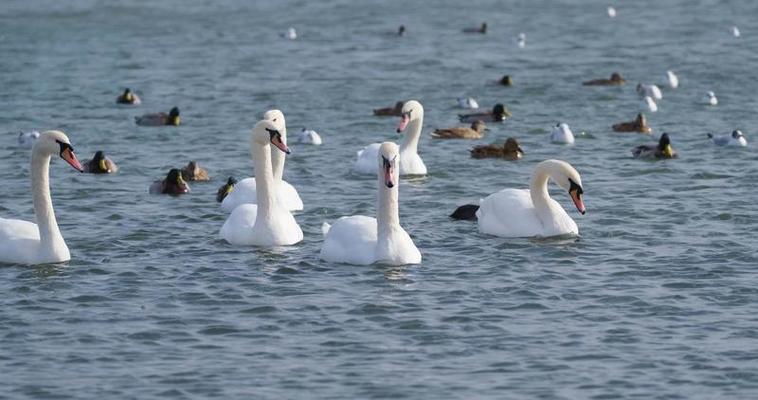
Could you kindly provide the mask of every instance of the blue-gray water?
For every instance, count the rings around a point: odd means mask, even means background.
[[[754,78],[758,57],[758,2],[691,0],[617,2],[618,18],[607,18],[605,1],[278,1],[4,1],[0,7],[0,216],[34,220],[28,181],[28,150],[16,148],[16,130],[58,128],[68,133],[81,159],[102,148],[120,164],[121,172],[111,176],[81,175],[58,159],[51,166],[54,206],[73,259],[65,265],[0,267],[0,398],[344,398],[546,398],[733,399],[758,397],[758,337],[756,257],[758,159],[754,152],[758,84]],[[349,173],[356,150],[371,142],[402,139],[393,132],[398,120],[371,117],[371,109],[409,98],[420,99],[427,111],[420,151],[431,173],[424,179],[400,182],[401,222],[424,254],[422,265],[399,268],[334,265],[320,261],[321,223],[347,214],[374,214],[375,179]],[[293,144],[284,177],[298,188],[307,208],[296,217],[306,235],[303,243],[283,249],[260,250],[230,247],[216,236],[226,216],[214,201],[215,190],[227,176],[252,176],[248,147],[249,130],[265,110],[275,107],[285,111],[291,136],[304,126],[320,131],[326,143],[319,148]],[[547,157],[569,160],[582,174],[588,214],[578,215],[565,192],[550,190],[581,227],[577,240],[502,239],[479,234],[475,224],[450,221],[446,215],[456,207],[506,187],[526,187],[533,165]],[[653,139],[642,135],[613,133],[610,124],[631,120],[637,112],[636,82],[655,83],[668,68],[680,75],[680,89],[665,90],[659,113],[648,115],[656,133],[670,132],[680,160],[648,162],[631,159],[630,148]],[[503,101],[515,115],[478,142],[431,141],[427,131],[456,123],[455,97],[474,95],[484,108]],[[147,195],[150,182],[190,159],[197,159],[216,178],[180,198]],[[467,150],[474,144],[504,141],[509,135],[519,138],[527,155],[519,163],[469,159]],[[133,116],[180,106],[184,125],[178,128],[137,128]],[[725,132],[739,127],[751,143],[747,149],[716,149],[705,140],[706,131]],[[579,136],[570,148],[548,143],[549,127],[566,121]],[[607,76],[619,70],[630,82],[622,88],[581,87],[582,80]],[[143,97],[142,107],[116,107],[113,99],[127,85]],[[463,35],[459,30],[488,21],[488,35]],[[697,103],[707,90],[715,91],[721,104],[710,108]],[[512,75],[516,85],[508,89],[494,84],[504,74]],[[291,25],[301,36],[294,42],[279,37]],[[519,32],[527,33],[527,48],[519,49],[513,41]],[[392,35],[401,23],[409,29],[405,38]],[[742,38],[729,35],[732,24],[740,27]]]

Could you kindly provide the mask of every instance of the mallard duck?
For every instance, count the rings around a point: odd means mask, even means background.
[[[650,134],[653,130],[647,125],[647,121],[645,117],[642,113],[638,113],[638,114],[635,120],[630,122],[624,122],[612,125],[612,129],[617,132],[637,132],[641,133]]]
[[[511,86],[514,84],[510,75],[504,75],[499,82],[501,85],[506,86]]]
[[[233,190],[235,185],[236,185],[237,181],[234,177],[229,177],[226,183],[219,188],[217,192],[216,198],[217,202],[221,203]]]
[[[726,146],[745,147],[747,146],[747,142],[743,134],[740,130],[734,130],[731,135],[727,134],[718,136],[708,133],[707,136],[715,145],[720,146]]]
[[[596,79],[588,81],[583,82],[583,85],[590,86],[607,86],[622,85],[626,82],[618,72],[614,72],[609,79]]]
[[[177,107],[173,107],[168,114],[164,113],[145,114],[139,117],[135,117],[135,121],[137,125],[144,126],[163,126],[167,125],[174,126],[180,126],[180,112]]]
[[[187,181],[206,181],[210,180],[207,170],[199,166],[196,161],[190,161],[186,167],[181,170],[182,178]]]
[[[497,103],[493,108],[491,112],[478,113],[466,114],[459,114],[459,118],[461,122],[474,122],[478,120],[486,122],[502,122],[512,115],[505,107],[502,103]]]
[[[87,161],[83,162],[84,172],[88,173],[103,174],[116,173],[118,170],[118,166],[108,157],[106,157],[103,151],[97,151],[92,159]]]
[[[485,22],[478,28],[464,28],[463,31],[465,33],[473,33],[486,34],[487,30],[487,23]]]
[[[405,26],[404,25],[400,25],[398,29],[397,35],[399,36],[403,36],[406,30]]]
[[[485,158],[502,158],[513,161],[522,158],[525,153],[523,151],[515,138],[508,138],[503,146],[493,144],[489,145],[475,146],[470,152],[472,158],[480,159]]]
[[[486,129],[486,125],[482,120],[478,120],[473,122],[470,127],[458,127],[437,129],[431,134],[431,137],[439,139],[481,139]]]
[[[181,171],[175,168],[170,170],[165,179],[161,180],[157,180],[149,187],[149,193],[154,194],[167,194],[176,195],[185,194],[190,192],[190,187],[184,180],[181,175]]]
[[[116,103],[120,104],[137,105],[141,105],[141,99],[128,88],[126,88],[123,93],[116,98]]]
[[[663,133],[660,138],[658,144],[648,145],[641,145],[632,149],[633,158],[647,158],[662,159],[677,158],[678,156],[676,152],[672,148],[669,136],[667,133]]]
[[[402,116],[402,108],[405,102],[399,101],[393,107],[389,107],[374,109],[373,112],[375,116]]]

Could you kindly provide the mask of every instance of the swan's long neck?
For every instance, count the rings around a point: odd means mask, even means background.
[[[256,199],[258,207],[258,215],[256,220],[267,220],[275,203],[274,179],[272,170],[271,155],[271,150],[270,145],[263,145],[253,142],[251,146],[251,152],[254,160],[256,187]]]
[[[55,248],[57,243],[64,243],[64,240],[60,232],[54,212],[49,187],[49,166],[51,159],[51,155],[44,155],[33,152],[31,164],[32,183],[33,203],[39,232],[42,249],[50,249],[51,251]]]
[[[277,184],[281,182],[283,178],[283,171],[285,162],[286,154],[280,151],[274,151],[271,155],[272,164],[273,170],[273,179]],[[286,128],[280,131],[282,141],[286,146],[287,140]]]
[[[419,140],[421,133],[423,121],[423,114],[410,121],[408,127],[408,131],[403,142],[400,147],[400,153],[417,153],[417,149]]]
[[[377,227],[378,241],[380,243],[389,239],[394,230],[400,227],[398,207],[398,173],[396,169],[394,179],[395,184],[393,188],[386,187],[383,172],[379,174],[378,185]]]
[[[537,167],[533,174],[530,185],[530,195],[534,206],[538,216],[542,218],[543,213],[550,210],[549,202],[548,185],[549,173],[542,168]]]

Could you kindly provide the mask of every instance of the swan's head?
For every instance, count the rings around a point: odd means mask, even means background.
[[[44,155],[53,156],[51,155],[57,154],[74,168],[83,173],[84,169],[75,155],[69,139],[63,132],[54,130],[42,133],[36,141],[33,148],[33,152]]]
[[[739,139],[744,137],[743,133],[739,130],[734,130],[731,135],[731,137],[735,139]]]
[[[663,133],[659,139],[658,148],[664,156],[669,157],[673,157],[674,153],[668,133]]]
[[[180,124],[180,112],[178,108],[179,107],[173,107],[170,111],[168,117],[168,124],[170,125],[179,126]]]
[[[286,154],[290,154],[291,152],[282,137],[280,130],[282,125],[279,121],[267,120],[265,119],[258,122],[253,129],[252,140],[253,142],[263,146],[270,144],[274,146]]]
[[[423,107],[419,101],[413,100],[409,100],[403,104],[401,111],[401,120],[399,124],[397,129],[397,133],[403,132],[411,120],[417,120],[422,117],[423,117],[424,111]]]
[[[516,139],[511,137],[507,139],[504,145],[504,149],[506,153],[513,154],[515,154],[520,153],[521,155],[525,154],[523,150],[520,147]]]
[[[583,189],[580,175],[569,163],[559,160],[546,160],[537,165],[537,169],[542,168],[546,169],[550,177],[562,188],[567,190],[577,209],[581,214],[585,214],[586,210],[582,199],[583,193]]]
[[[397,183],[396,175],[398,172],[399,148],[394,142],[383,142],[380,147],[378,160],[380,175],[383,179],[384,185],[388,188],[393,188]]]
[[[286,123],[285,118],[282,111],[278,109],[272,109],[265,112],[263,116],[263,120],[269,120],[277,124],[277,130],[279,130],[282,136],[282,141],[286,144],[287,140],[286,131]]]

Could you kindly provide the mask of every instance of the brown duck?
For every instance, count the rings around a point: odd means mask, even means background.
[[[626,122],[619,123],[612,126],[613,130],[617,132],[635,132],[649,134],[651,133],[652,129],[648,126],[646,118],[642,113],[639,113],[634,121]]]
[[[206,181],[210,180],[207,170],[203,168],[199,167],[196,161],[190,161],[186,167],[181,170],[182,178],[187,181]]]
[[[583,85],[592,86],[607,86],[622,85],[626,82],[618,72],[614,72],[609,79],[596,79],[588,81],[583,82]]]
[[[485,158],[501,158],[512,161],[522,158],[525,153],[523,151],[515,138],[508,138],[503,146],[493,144],[489,145],[475,146],[470,152],[472,158],[480,159]]]
[[[375,116],[402,116],[402,108],[405,102],[399,101],[393,107],[389,107],[374,109],[373,112]]]
[[[473,122],[470,127],[457,127],[437,129],[431,134],[431,137],[439,139],[478,139],[482,138],[484,133],[487,129],[485,124],[482,120],[478,120]]]

